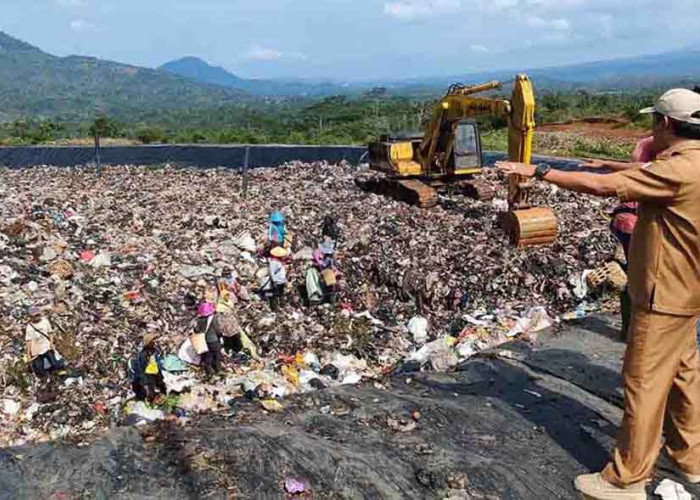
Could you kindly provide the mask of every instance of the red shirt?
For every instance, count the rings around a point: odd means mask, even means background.
[[[637,214],[638,202],[626,202],[616,206],[613,212],[612,229],[627,234],[632,234],[638,218]],[[653,137],[648,137],[638,142],[632,154],[632,161],[637,162],[648,162],[653,161],[656,155],[653,149]]]

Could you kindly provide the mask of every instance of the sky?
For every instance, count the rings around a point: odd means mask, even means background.
[[[700,0],[0,0],[0,30],[56,55],[88,55],[151,68],[184,56],[196,56],[243,77],[270,78],[286,77],[348,81],[402,80],[410,78],[456,75],[494,69],[520,70],[668,51],[686,47],[700,48],[700,31],[697,27]]]

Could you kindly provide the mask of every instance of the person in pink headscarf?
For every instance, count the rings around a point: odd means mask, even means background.
[[[218,373],[221,369],[221,353],[222,349],[221,342],[222,333],[216,314],[215,304],[211,302],[203,302],[198,305],[197,318],[194,328],[194,333],[204,333],[208,351],[201,355],[201,364],[207,374],[210,375]]]

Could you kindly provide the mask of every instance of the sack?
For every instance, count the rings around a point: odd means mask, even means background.
[[[145,369],[145,373],[149,375],[157,375],[159,372],[159,368],[155,356],[151,356],[147,365]]]
[[[201,364],[201,357],[196,352],[192,344],[191,339],[189,336],[181,346],[178,352],[178,357],[186,363],[198,366]]]
[[[206,340],[206,335],[211,327],[214,317],[212,314],[208,319],[206,328],[204,333],[194,333],[190,335],[190,340],[193,347],[197,354],[201,355],[210,351],[209,350]]]
[[[228,313],[230,314],[220,314],[217,319],[221,333],[223,337],[232,337],[239,334],[241,330],[241,328],[234,314]]]
[[[311,267],[307,270],[306,279],[306,287],[307,297],[310,302],[318,302],[322,301],[323,297],[323,292],[320,285],[320,274],[315,268]]]
[[[335,271],[333,269],[327,268],[329,269],[325,269],[322,273],[324,281],[327,286],[333,286],[337,284]]]
[[[206,333],[198,333],[190,335],[190,340],[193,347],[195,351],[199,356],[209,351],[206,341]]]

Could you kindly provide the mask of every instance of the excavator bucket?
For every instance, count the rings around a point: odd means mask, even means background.
[[[514,245],[520,247],[549,244],[557,237],[557,220],[553,211],[545,207],[531,207],[528,194],[529,186],[521,176],[511,175],[509,179],[509,203],[511,208],[507,221],[506,228]],[[515,81],[511,103],[511,114],[509,118],[509,158],[514,161],[530,164],[532,152],[532,142],[535,123],[534,117],[535,107],[535,99],[532,84],[526,75],[518,75]]]
[[[551,209],[543,207],[537,207],[525,209],[510,211],[509,232],[512,244],[518,247],[522,247],[548,244],[554,241],[558,232],[556,216]]]

